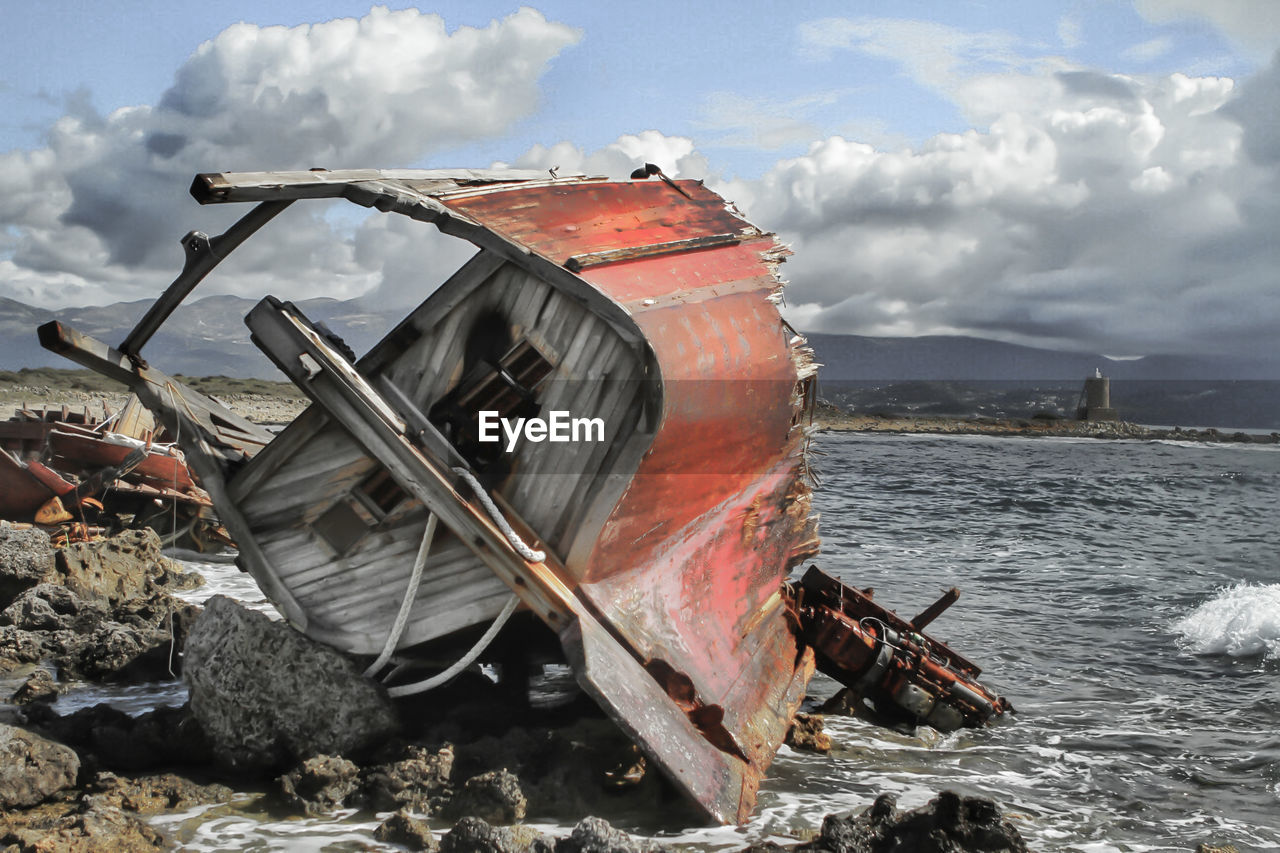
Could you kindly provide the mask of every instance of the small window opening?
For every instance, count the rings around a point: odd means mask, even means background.
[[[538,414],[540,407],[536,400],[538,388],[554,370],[554,366],[527,338],[517,342],[498,359],[487,359],[471,370],[453,390],[432,407],[429,418],[477,470],[501,474],[504,464],[501,458],[501,443],[479,443],[479,412],[484,411],[497,412],[500,418],[532,417]]]
[[[316,533],[333,548],[339,556],[345,556],[355,549],[368,533],[410,497],[385,469],[380,468],[367,477],[320,516],[312,527]]]

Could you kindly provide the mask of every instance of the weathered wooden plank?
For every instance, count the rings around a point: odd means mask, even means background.
[[[434,333],[436,325],[447,315],[470,298],[472,293],[508,261],[493,253],[481,250],[406,317],[381,341],[356,363],[360,371],[369,376],[381,372],[392,362],[398,360],[406,349],[405,341],[418,339],[423,334]]]
[[[229,493],[234,500],[242,500],[252,494],[257,487],[317,435],[328,421],[328,416],[319,407],[309,406],[231,478],[228,484]]]
[[[421,182],[431,185],[440,184],[454,191],[476,184],[497,183],[548,183],[548,173],[542,170],[412,169],[381,170],[355,169],[266,172],[205,173],[197,175],[190,190],[192,195],[200,204],[253,201],[277,198],[329,198],[342,196],[347,184],[372,181]],[[586,176],[575,173],[558,176],[559,180],[570,181]]]
[[[734,233],[724,233],[677,240],[659,243],[649,243],[635,246],[584,253],[572,256],[564,263],[565,267],[574,272],[590,267],[607,264],[631,261],[671,254],[730,245],[737,245],[742,239],[741,235]]]

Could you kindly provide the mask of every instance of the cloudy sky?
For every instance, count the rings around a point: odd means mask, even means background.
[[[1164,352],[1275,356],[1280,305],[1280,2],[1262,0],[1065,0],[1061,2],[651,2],[627,5],[559,0],[522,7],[481,0],[436,3],[421,10],[325,0],[262,3],[48,2],[6,5],[7,50],[0,56],[0,295],[48,308],[152,298],[182,266],[178,238],[193,227],[216,234],[241,210],[198,207],[185,192],[195,172],[329,167],[553,166],[621,177],[646,159],[677,176],[702,178],[792,245],[787,312],[801,329],[878,335],[958,334],[1127,356]],[[377,298],[385,303],[414,303],[469,252],[408,220],[329,205],[295,205],[229,260],[200,292]]]

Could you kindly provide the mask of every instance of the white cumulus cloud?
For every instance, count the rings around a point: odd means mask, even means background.
[[[1173,351],[1267,355],[1280,324],[1280,289],[1275,278],[1280,254],[1272,238],[1276,218],[1279,145],[1273,108],[1280,93],[1280,67],[1275,65],[1237,91],[1231,80],[1180,75],[1137,78],[1080,70],[1041,76],[1029,85],[1052,92],[1037,105],[1001,115],[986,130],[937,136],[913,149],[885,152],[838,136],[816,142],[805,155],[781,161],[761,181],[733,185],[754,218],[789,239],[797,253],[788,265],[792,317],[812,329],[873,334],[969,334],[1037,345],[1060,345],[1128,355]]]
[[[526,7],[482,28],[462,27],[449,31],[440,15],[375,7],[366,16],[293,27],[232,26],[201,46],[184,63],[158,104],[128,107],[102,117],[81,104],[53,123],[44,149],[0,153],[0,258],[11,272],[6,278],[10,295],[38,304],[97,303],[152,296],[182,264],[177,240],[192,224],[214,233],[246,210],[197,211],[185,191],[194,173],[213,171],[407,166],[445,148],[503,133],[538,106],[540,78],[551,60],[581,37],[579,32]],[[273,241],[251,241],[229,261],[245,293],[268,269],[276,293],[350,297],[380,282],[382,261],[370,252],[359,252],[347,233],[317,211],[294,206],[273,223]],[[208,291],[235,289],[234,277],[222,276]]]

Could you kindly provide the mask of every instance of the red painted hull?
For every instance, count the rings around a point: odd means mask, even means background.
[[[779,588],[794,565],[817,551],[808,488],[803,479],[804,394],[795,392],[805,360],[792,351],[791,334],[768,297],[781,286],[774,274],[776,243],[727,209],[722,199],[695,182],[679,182],[689,199],[668,184],[655,181],[538,187],[446,201],[449,206],[562,265],[585,255],[612,257],[643,247],[729,234],[739,239],[714,246],[587,266],[578,274],[632,314],[656,356],[665,393],[660,431],[588,557],[575,567],[580,592],[628,642],[653,674],[663,674],[673,698],[720,722],[709,735],[742,758],[738,819],[745,819],[754,804],[755,788],[781,742],[813,667],[792,633]]]

